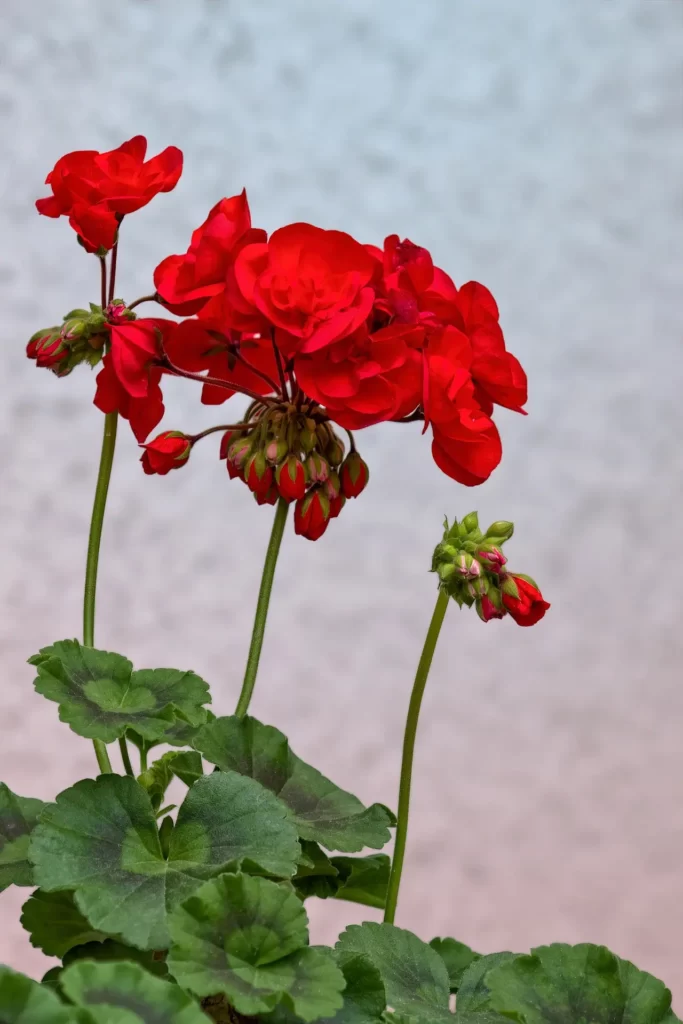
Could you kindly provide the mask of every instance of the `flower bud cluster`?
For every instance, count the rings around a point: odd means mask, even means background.
[[[30,339],[27,346],[27,356],[35,360],[38,366],[51,369],[57,376],[65,376],[82,362],[94,367],[101,361],[107,336],[107,325],[119,323],[136,318],[136,314],[128,309],[122,300],[115,300],[105,309],[91,302],[88,310],[80,308],[73,309],[64,316],[62,325],[39,330]]]
[[[513,536],[514,524],[506,521],[498,521],[492,524],[485,533],[480,530],[477,512],[471,512],[459,523],[456,519],[450,527],[446,519],[443,539],[433,553],[432,570],[439,575],[440,585],[459,605],[475,606],[479,617],[484,621],[501,618],[509,613],[519,625],[530,625],[539,620],[550,606],[543,598],[535,582],[529,577],[506,570],[507,559],[502,550],[503,544]]]
[[[262,412],[256,422],[246,423],[244,429],[229,430],[222,438],[221,458],[225,459],[230,478],[240,478],[251,489],[258,504],[275,504],[279,498],[295,503],[294,525],[296,533],[314,541],[323,535],[330,521],[340,514],[347,498],[355,497],[362,492],[369,479],[369,469],[354,449],[345,457],[345,444],[335,433],[330,422],[290,406],[279,406]]]

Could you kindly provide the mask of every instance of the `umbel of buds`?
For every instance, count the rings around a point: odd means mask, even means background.
[[[529,626],[540,620],[550,606],[544,599],[536,583],[528,576],[506,570],[507,559],[502,550],[503,546],[513,535],[514,524],[506,521],[496,521],[483,533],[479,527],[478,514],[472,511],[460,523],[456,519],[451,526],[445,519],[443,538],[434,551],[431,569],[439,575],[439,585],[460,605],[474,606],[483,622],[502,618],[508,614],[520,625]]]
[[[71,310],[63,317],[63,324],[38,331],[32,336],[27,345],[27,357],[36,360],[38,366],[49,368],[59,376],[65,376],[82,362],[94,367],[100,362],[107,339],[107,327],[137,318],[136,314],[127,308],[123,300],[115,300],[105,309],[91,302],[88,310],[79,308]]]

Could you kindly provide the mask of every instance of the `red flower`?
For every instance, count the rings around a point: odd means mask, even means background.
[[[239,334],[217,322],[205,320],[201,318],[182,321],[165,341],[165,350],[172,363],[182,369],[191,372],[208,371],[209,376],[227,382],[225,387],[208,383],[203,385],[201,400],[203,404],[214,405],[223,403],[236,392],[227,385],[234,384],[238,388],[245,388],[259,394],[265,394],[272,390],[267,382],[251,370],[249,365],[273,378],[278,371],[271,339],[255,334]]]
[[[90,252],[114,247],[120,218],[145,206],[160,192],[168,192],[175,187],[182,171],[182,152],[175,147],[169,147],[155,157],[145,162],[147,142],[144,136],[136,136],[115,150],[104,153],[93,151],[75,151],[60,158],[46,179],[54,195],[35,202],[39,213],[55,218],[64,215],[69,217],[70,223]]]
[[[374,300],[374,289],[369,286],[375,263],[368,252],[349,235],[338,231],[327,231],[305,223],[294,223],[274,232],[268,243],[247,246],[238,256],[235,266],[236,281],[245,299],[256,308],[279,330],[278,343],[286,355],[296,352],[313,352],[352,333],[369,316]]]
[[[55,369],[58,373],[59,364],[69,356],[68,346],[64,342],[60,328],[49,328],[35,333],[27,345],[26,351],[28,358],[34,359],[39,367]]]
[[[342,493],[347,498],[356,498],[365,488],[369,479],[369,470],[367,465],[356,451],[351,451],[347,457],[341,467],[340,474]]]
[[[422,385],[421,355],[411,344],[418,336],[414,328],[399,323],[370,334],[365,323],[349,336],[309,355],[298,355],[295,360],[295,371],[300,384],[307,394],[325,407],[331,417],[339,424],[349,429],[357,429],[412,412],[420,402]]]
[[[330,502],[326,494],[318,488],[314,488],[296,502],[294,518],[295,533],[311,540],[317,540],[323,535],[332,517],[331,512]],[[337,503],[340,512],[342,503],[338,499]]]
[[[123,387],[113,368],[110,355],[105,355],[103,361],[103,367],[96,379],[97,389],[93,404],[104,413],[120,412],[121,416],[129,421],[134,434],[139,443],[143,443],[163,417],[164,411],[163,397],[159,384],[162,373],[161,368],[152,368],[149,373],[149,384],[146,398],[134,398]]]
[[[477,610],[481,619],[486,622],[496,619],[502,619],[506,613],[497,607],[487,594],[477,600]]]
[[[271,486],[274,481],[274,476],[272,468],[267,463],[263,452],[258,451],[247,460],[244,466],[243,478],[247,485],[257,497],[265,498],[271,491]]]
[[[195,314],[206,308],[206,316],[211,317],[217,315],[236,329],[247,330],[260,325],[261,315],[255,317],[253,307],[246,302],[235,285],[234,262],[239,252],[247,245],[266,242],[266,232],[252,227],[249,207],[245,189],[240,195],[220,200],[212,209],[204,223],[194,231],[186,254],[169,256],[158,265],[154,273],[154,283],[167,308],[178,315],[187,316]],[[228,301],[222,302],[224,296]]]
[[[289,502],[303,498],[306,487],[306,476],[304,467],[300,460],[294,456],[290,456],[279,465],[276,471],[276,482],[280,495]]]
[[[162,341],[165,348],[177,326],[176,322],[157,318],[147,318],[109,325],[111,341],[111,364],[121,385],[132,398],[144,399],[149,394],[151,374],[155,369],[155,362],[162,357]]]
[[[530,626],[539,621],[550,607],[549,603],[545,601],[539,589],[529,578],[511,573],[507,578],[512,580],[517,588],[519,597],[514,597],[503,589],[502,598],[504,606],[518,625],[523,626]]]
[[[185,465],[189,457],[192,446],[190,439],[181,432],[173,431],[165,431],[147,444],[143,445],[145,450],[141,458],[142,465],[145,473],[149,475],[153,474],[166,475],[170,470],[180,468]]]

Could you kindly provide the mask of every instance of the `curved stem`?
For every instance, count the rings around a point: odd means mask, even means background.
[[[121,737],[119,740],[119,747],[125,771],[127,775],[134,777],[134,771],[130,759],[127,743],[125,737]]]
[[[103,312],[107,304],[107,266],[105,257],[99,256],[100,266],[101,294],[101,303]]]
[[[127,308],[130,310],[134,309],[137,306],[145,302],[155,302],[159,303],[160,300],[157,292],[147,295],[140,297],[129,304]]]
[[[110,275],[108,295],[108,304],[111,304],[114,298],[114,294],[116,279],[118,245],[118,241],[113,245],[110,268]]]
[[[399,799],[395,843],[390,875],[384,921],[393,924],[395,916],[406,846],[409,815],[412,772],[416,735],[421,705],[434,653],[443,621],[448,607],[449,597],[445,590],[440,590],[427,634],[416,674],[410,701],[404,736],[399,792]]]
[[[282,394],[285,399],[289,398],[285,374],[280,352],[276,344],[274,335],[271,331],[271,341],[281,386]]]
[[[264,564],[247,663],[242,688],[235,713],[239,717],[243,717],[247,712],[254,689],[265,631],[267,615],[277,560],[288,513],[288,503],[281,497],[278,502]]]
[[[105,415],[104,431],[99,470],[92,512],[86,563],[83,609],[83,628],[84,646],[94,647],[94,632],[95,610],[98,564],[103,522],[116,442],[118,412]],[[112,773],[112,768],[105,744],[100,740],[92,740],[100,769],[104,773]]]
[[[235,424],[226,424],[208,428],[195,435],[187,435],[192,444],[194,444],[205,437],[217,432],[225,432],[231,430],[241,431],[246,430],[258,425],[258,421],[248,422],[243,421]]]
[[[268,375],[255,367],[234,347],[231,352],[239,362],[252,373],[263,380],[275,394],[279,393],[279,388],[276,382]],[[288,397],[285,389],[283,397]]]
[[[273,405],[277,404],[277,400],[266,396],[260,396],[255,392],[241,385],[238,385],[230,381],[184,370],[172,363],[162,348],[162,353],[164,361],[163,364],[167,370],[180,377],[196,381],[203,384],[209,384],[236,392],[242,393],[266,405]]]

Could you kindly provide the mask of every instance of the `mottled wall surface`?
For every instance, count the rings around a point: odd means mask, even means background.
[[[683,6],[676,0],[573,1],[507,0],[180,2],[4,0],[0,8],[0,290],[3,400],[0,404],[0,776],[20,793],[48,798],[95,767],[90,745],[59,724],[55,706],[34,695],[25,658],[47,642],[78,634],[85,541],[101,427],[87,370],[61,381],[27,363],[22,352],[29,333],[97,295],[97,266],[78,247],[65,224],[37,218],[31,206],[54,159],[71,148],[108,148],[137,132],[147,133],[152,151],[174,142],[187,153],[180,187],[125,223],[119,292],[130,299],[149,290],[152,268],[166,253],[180,251],[214,200],[248,186],[255,223],[268,228],[302,218],[377,242],[394,230],[428,247],[459,283],[471,277],[487,282],[500,302],[508,343],[530,373],[529,418],[500,413],[504,463],[484,487],[469,493],[438,473],[418,429],[392,425],[363,434],[362,451],[373,469],[371,486],[316,545],[286,536],[254,711],[289,734],[296,751],[365,799],[395,804],[401,733],[411,680],[434,599],[434,579],[426,572],[444,513],[516,520],[512,563],[540,580],[554,608],[535,630],[520,630],[510,621],[487,625],[453,607],[437,655],[420,730],[413,819],[399,921],[425,938],[450,933],[487,952],[556,940],[601,942],[665,979],[683,1001],[683,715],[681,597],[683,246]],[[125,428],[116,462],[103,554],[97,640],[145,665],[192,667],[213,683],[217,711],[230,712],[238,693],[270,514],[227,477],[208,444],[182,473],[150,480],[140,472],[134,440]],[[27,892],[15,890],[1,896],[0,959],[39,975],[46,962],[30,948],[14,916]],[[193,428],[213,421],[189,382],[168,390],[166,427]],[[319,903],[312,909],[315,938],[328,941],[362,910]]]

